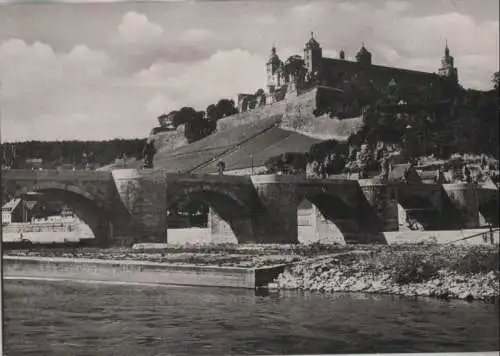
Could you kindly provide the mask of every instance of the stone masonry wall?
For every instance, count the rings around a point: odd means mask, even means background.
[[[273,117],[279,122],[281,128],[298,132],[307,135],[321,139],[332,139],[345,140],[353,133],[359,130],[362,126],[363,122],[361,117],[340,120],[335,118],[330,118],[327,114],[316,116],[315,113],[323,109],[318,106],[318,102],[326,102],[323,96],[328,95],[327,90],[320,88],[315,88],[298,96],[285,99],[281,101],[238,114],[219,120],[217,124],[217,130],[221,131],[236,127],[241,124],[254,122]]]

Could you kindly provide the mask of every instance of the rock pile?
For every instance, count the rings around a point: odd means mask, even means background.
[[[426,281],[407,283],[399,283],[394,281],[393,272],[386,268],[375,268],[361,261],[345,264],[337,260],[333,259],[319,264],[300,264],[287,270],[279,276],[275,282],[276,286],[281,289],[295,289],[324,292],[355,292],[393,294],[408,296],[423,296],[455,299],[493,301],[499,294],[499,277],[498,272],[492,271],[488,273],[462,274],[446,269],[439,270],[436,275]]]

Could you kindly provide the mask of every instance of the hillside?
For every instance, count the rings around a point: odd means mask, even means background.
[[[235,128],[228,128],[227,130],[219,131],[200,140],[190,144],[180,147],[174,151],[166,150],[161,150],[154,156],[154,167],[166,170],[170,172],[184,172],[189,171],[212,160],[233,149],[244,142],[250,140],[256,136],[269,129],[276,126],[276,121],[274,118],[264,119],[264,120],[241,125]]]
[[[310,137],[275,127],[270,128],[272,129],[267,130],[247,141],[235,146],[233,149],[213,159],[205,165],[196,168],[192,173],[197,173],[208,174],[217,172],[217,162],[224,161],[227,171],[240,170],[246,169],[250,167],[263,167],[266,161],[270,158],[286,152],[301,153],[310,151],[311,146],[322,141]]]
[[[216,165],[220,161],[224,161],[227,170],[239,170],[252,166],[256,167],[263,166],[267,158],[289,152],[307,152],[312,145],[323,140],[334,139],[345,142],[349,136],[359,130],[363,123],[361,117],[340,120],[335,118],[331,118],[326,114],[316,116],[315,114],[321,111],[320,103],[328,102],[329,96],[339,94],[325,88],[315,88],[297,97],[287,98],[285,100],[221,119],[217,123],[217,132],[193,143],[181,146],[181,142],[175,134],[163,133],[163,139],[157,143],[159,148],[154,160],[154,167],[171,172],[213,173],[217,171]]]

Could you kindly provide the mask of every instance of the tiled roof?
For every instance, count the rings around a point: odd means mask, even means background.
[[[433,73],[414,70],[401,68],[391,67],[373,64],[363,68],[364,71],[368,71],[368,73],[374,73],[388,75],[397,75],[399,74],[415,76],[421,76],[438,78],[437,74]],[[322,57],[323,66],[327,68],[332,65],[338,68],[353,69],[357,70],[361,67],[359,63],[354,61],[350,61],[332,58]]]
[[[10,201],[3,205],[2,210],[3,211],[5,211],[10,210],[10,211],[14,210],[21,201],[21,199],[19,198],[17,198]]]

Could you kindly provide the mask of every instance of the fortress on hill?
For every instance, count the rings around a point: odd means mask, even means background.
[[[215,131],[201,140],[188,144],[183,131],[172,128],[153,137],[157,151],[153,160],[154,166],[178,172],[204,173],[217,173],[216,162],[224,161],[227,172],[246,174],[256,167],[263,168],[269,158],[285,153],[300,153],[309,151],[312,145],[325,140],[345,142],[363,126],[363,109],[373,101],[375,93],[396,86],[402,90],[431,85],[439,87],[445,82],[458,83],[458,74],[447,44],[438,73],[432,73],[377,65],[372,63],[372,55],[363,44],[353,60],[348,60],[344,51],[339,51],[339,58],[325,58],[320,43],[312,35],[305,45],[303,56],[293,55],[282,61],[273,45],[270,57],[266,64],[267,78],[267,90],[260,89],[254,94],[238,94],[238,113],[217,120]],[[167,127],[168,121],[164,124],[161,119],[170,117],[164,114],[159,120],[162,127]]]
[[[432,73],[385,66],[377,65],[372,63],[372,55],[363,44],[355,56],[355,61],[347,60],[344,50],[339,51],[339,58],[328,58],[323,56],[321,46],[311,33],[310,39],[305,43],[303,57],[294,54],[284,61],[279,58],[276,48],[272,47],[270,57],[266,64],[268,93],[244,94],[238,94],[238,108],[240,112],[244,112],[255,107],[280,101],[287,97],[296,96],[313,87],[320,86],[340,90],[348,83],[367,81],[368,83],[377,87],[396,85],[413,86],[438,82],[444,77],[458,84],[458,74],[457,69],[454,65],[454,59],[451,55],[447,43],[438,73]]]

